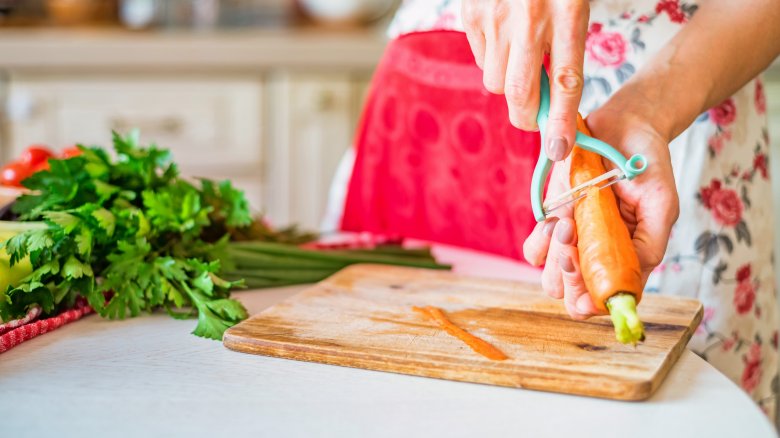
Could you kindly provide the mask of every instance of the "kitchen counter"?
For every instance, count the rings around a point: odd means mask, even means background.
[[[107,70],[142,71],[193,70],[200,72],[227,71],[245,72],[270,68],[365,69],[373,69],[383,52],[386,41],[382,33],[374,29],[330,30],[314,28],[221,30],[210,32],[172,31],[157,31],[135,32],[110,28],[80,29],[0,29],[0,70],[40,72],[44,69],[97,72]]]
[[[379,60],[386,44],[386,38],[380,28],[334,30],[314,27],[294,28],[225,29],[203,32],[180,30],[131,31],[120,28],[69,29],[47,28],[0,28],[0,69],[35,72],[49,68],[59,71],[96,71],[121,69],[127,73],[137,69],[158,71],[193,69],[199,72],[263,70],[268,68],[373,69]],[[780,58],[767,69],[768,78],[780,78]]]
[[[775,431],[759,410],[740,389],[696,355],[687,350],[653,398],[645,403],[621,402],[406,376],[236,353],[215,342],[190,336],[194,321],[176,321],[163,314],[112,323],[93,316],[26,343],[0,356],[0,436],[17,436],[55,433],[59,436],[191,436],[309,436],[360,437],[471,436],[684,437],[775,437]],[[504,259],[443,247],[436,250],[442,260],[453,262],[460,273],[527,279],[539,274],[534,270]],[[305,286],[235,294],[253,314],[298,292]]]

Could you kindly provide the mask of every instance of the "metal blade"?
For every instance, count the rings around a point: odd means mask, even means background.
[[[615,169],[578,186],[562,194],[551,200],[545,202],[543,208],[546,217],[549,213],[587,196],[588,190],[594,187],[602,190],[613,185],[627,177],[620,169]]]

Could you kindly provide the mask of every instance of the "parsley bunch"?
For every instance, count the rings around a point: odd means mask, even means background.
[[[240,303],[229,298],[230,290],[241,282],[226,281],[220,277],[220,262],[215,257],[224,247],[228,238],[203,240],[207,230],[218,224],[222,228],[245,227],[253,223],[242,192],[232,187],[229,181],[218,183],[203,179],[196,185],[181,178],[167,150],[154,147],[140,148],[137,131],[123,137],[114,132],[113,141],[116,158],[112,158],[104,149],[79,146],[83,155],[65,160],[50,160],[50,170],[37,173],[22,183],[34,193],[19,198],[13,208],[22,221],[43,221],[47,227],[28,230],[8,240],[5,246],[13,264],[29,256],[34,271],[16,287],[10,287],[0,299],[0,315],[4,319],[19,317],[32,305],[39,305],[47,314],[72,305],[78,297],[84,297],[103,318],[120,319],[163,307],[174,318],[198,317],[194,335],[220,340],[224,331],[248,316]]]

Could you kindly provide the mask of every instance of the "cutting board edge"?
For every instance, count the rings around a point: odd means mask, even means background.
[[[555,388],[561,387],[551,383],[554,379],[540,375],[535,377],[541,384],[520,384],[514,374],[509,372],[494,372],[492,376],[501,376],[501,380],[488,382],[483,379],[467,376],[481,373],[467,368],[458,369],[458,373],[446,374],[447,367],[438,367],[435,362],[426,362],[416,366],[412,363],[401,364],[389,362],[376,355],[368,353],[356,353],[348,351],[334,351],[308,346],[297,348],[291,345],[256,338],[249,339],[228,331],[223,338],[223,345],[232,351],[269,357],[357,369],[368,371],[376,371],[404,375],[430,378],[476,384],[556,393],[630,402],[641,402],[650,398],[659,385],[654,384],[654,378],[638,380],[626,380],[618,384],[621,389],[608,390],[604,388],[594,391],[590,386],[588,391],[571,390],[577,385],[568,386],[568,393]],[[671,364],[679,358],[679,354]]]
[[[698,309],[691,323],[667,356],[663,363],[659,366],[658,370],[650,381],[652,385],[648,398],[652,396],[655,392],[665,381],[668,374],[684,352],[693,335],[703,319],[703,305],[700,301],[693,299],[687,299],[698,303]]]

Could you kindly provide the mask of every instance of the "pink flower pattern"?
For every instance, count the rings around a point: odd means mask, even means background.
[[[657,3],[655,10],[656,14],[661,14],[666,13],[671,21],[675,23],[683,23],[688,20],[686,16],[682,9],[679,0],[662,0]]]
[[[596,62],[606,67],[614,67],[622,65],[626,59],[627,45],[623,35],[617,32],[603,32],[603,26],[599,23],[593,23],[590,27],[586,44],[586,49],[589,56]]]
[[[701,189],[700,196],[703,206],[711,211],[713,217],[716,222],[725,226],[735,226],[741,222],[742,218],[743,206],[742,202],[737,194],[734,190],[722,187],[722,182],[718,180],[712,180],[709,186]]]
[[[727,126],[734,122],[736,118],[736,106],[733,98],[728,98],[719,105],[709,110],[709,115],[716,124],[720,126]]]
[[[758,343],[753,343],[748,352],[744,357],[745,366],[741,378],[741,385],[745,391],[752,394],[759,383],[762,371],[761,368],[761,345]]]
[[[755,93],[754,97],[756,110],[759,115],[766,113],[766,97],[762,81],[759,77],[755,82]]]

